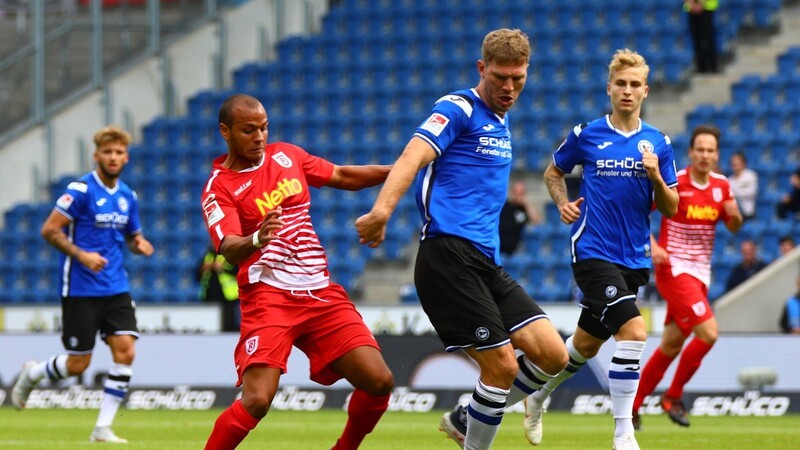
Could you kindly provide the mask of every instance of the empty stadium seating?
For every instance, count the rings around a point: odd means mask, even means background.
[[[263,101],[270,117],[270,141],[288,140],[338,164],[392,163],[438,97],[450,90],[476,85],[475,61],[480,58],[480,43],[485,32],[496,27],[519,27],[530,35],[533,48],[528,85],[511,117],[514,121],[516,169],[541,171],[549,161],[553,150],[574,125],[604,113],[609,104],[605,91],[608,61],[614,50],[628,46],[646,55],[652,69],[650,83],[681,84],[691,76],[692,52],[681,2],[670,0],[635,1],[631,0],[497,0],[491,3],[475,0],[345,0],[324,17],[320,35],[292,37],[278,43],[276,60],[248,62],[234,71],[230,90],[197,92],[188,102],[186,117],[160,117],[142,128],[143,141],[131,146],[131,161],[123,177],[139,194],[144,231],[158,250],[151,260],[131,255],[127,261],[134,297],[141,302],[165,303],[198,301],[195,267],[208,242],[197,202],[212,160],[226,149],[217,129],[217,109],[232,92],[248,92]],[[768,78],[746,77],[733,87],[734,104],[721,107],[701,106],[687,116],[687,126],[713,121],[724,129],[726,150],[744,150],[756,169],[775,175],[776,182],[763,185],[758,217],[769,222],[777,193],[787,189],[787,160],[792,168],[798,162],[800,71],[799,47],[778,58],[779,73]],[[404,197],[388,229],[387,240],[377,252],[359,245],[351,222],[370,207],[375,189],[360,195],[323,189],[313,191],[312,217],[328,253],[333,280],[357,290],[360,275],[370,260],[407,258],[404,251],[420,224],[411,193]],[[0,264],[0,303],[57,302],[58,255],[37,234],[42,222],[51,209],[53,200],[40,204],[20,204],[6,212],[6,228],[0,232],[0,244],[6,257]],[[553,301],[570,299],[572,284],[568,246],[568,230],[548,206],[545,223],[526,231],[522,249],[505,263],[538,300]],[[780,7],[780,0],[732,0],[722,2],[718,16],[720,50],[727,53],[740,26],[773,27]],[[726,256],[715,270],[720,276],[735,258],[735,237],[722,236],[718,248]],[[673,137],[679,163],[684,165],[687,135]],[[773,228],[763,234],[762,251],[775,256]],[[72,177],[55,180],[50,191],[54,200]],[[800,229],[791,221],[780,230],[799,235]],[[719,295],[719,284],[714,284],[711,295]]]

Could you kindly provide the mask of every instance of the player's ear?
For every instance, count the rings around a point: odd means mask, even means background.
[[[227,125],[223,123],[219,123],[219,129],[220,133],[224,140],[228,141],[230,136],[230,129]]]

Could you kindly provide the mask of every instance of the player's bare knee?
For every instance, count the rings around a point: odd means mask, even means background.
[[[718,330],[709,330],[702,333],[696,334],[696,337],[710,346],[714,345],[718,338]]]
[[[83,374],[90,364],[91,360],[91,355],[69,355],[66,362],[67,371],[69,375],[74,376]]]
[[[394,390],[394,380],[391,371],[387,370],[374,377],[370,380],[369,385],[365,390],[369,395],[379,397],[388,395]]]
[[[675,345],[671,343],[661,343],[660,350],[666,357],[670,358],[674,358],[680,353],[682,346],[680,345]]]
[[[516,377],[519,367],[516,358],[503,358],[481,367],[481,379],[485,384],[506,389],[510,387]]]
[[[601,346],[589,340],[585,340],[573,339],[573,345],[575,349],[583,358],[587,360],[593,358],[598,353]]]
[[[526,353],[526,355],[529,360],[543,371],[550,374],[557,374],[566,367],[569,358],[566,348],[563,344],[559,344],[545,348],[537,355],[530,355]]]
[[[270,392],[265,390],[263,391],[255,392],[243,391],[241,399],[241,403],[245,410],[253,417],[259,419],[263,418],[267,413],[275,396],[275,392]]]

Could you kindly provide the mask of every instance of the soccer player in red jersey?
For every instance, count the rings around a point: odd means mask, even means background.
[[[661,397],[661,405],[672,421],[682,426],[689,426],[688,416],[682,400],[683,388],[699,367],[704,356],[710,351],[718,336],[718,325],[708,301],[708,287],[710,282],[711,262],[717,221],[722,220],[730,231],[735,233],[740,229],[743,219],[726,177],[712,171],[719,159],[719,130],[714,126],[703,125],[693,129],[689,151],[690,166],[678,173],[679,204],[677,213],[670,219],[662,218],[658,242],[652,237],[652,256],[655,268],[656,287],[668,304],[661,344],[650,357],[643,370],[633,406],[634,425],[638,429],[641,424],[638,411],[645,397],[653,392],[673,360],[679,355],[687,338],[694,333],[693,338],[683,351],[670,387]]]
[[[240,291],[241,335],[234,356],[242,396],[219,416],[206,445],[205,450],[233,450],[268,412],[293,345],[303,351],[310,359],[310,378],[325,386],[345,377],[355,388],[348,407],[348,422],[333,450],[356,449],[386,411],[393,386],[393,376],[382,357],[378,344],[341,286],[330,281],[326,254],[316,234],[309,215],[310,201],[309,186],[356,190],[383,183],[392,166],[338,166],[287,143],[268,143],[268,120],[265,108],[256,98],[238,93],[224,101],[219,112],[219,129],[228,146],[228,153],[214,160],[212,173],[202,192],[202,205],[209,233],[216,250],[239,269],[237,279]]]

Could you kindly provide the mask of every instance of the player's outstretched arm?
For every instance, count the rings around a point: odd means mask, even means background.
[[[394,164],[371,210],[357,219],[355,223],[361,244],[366,244],[373,248],[377,247],[385,238],[385,229],[388,222],[401,197],[405,194],[419,170],[426,166],[436,158],[437,154],[431,145],[417,137],[413,137],[409,142],[401,155]]]
[[[392,167],[391,165],[345,165],[343,166],[335,165],[332,177],[325,186],[346,190],[354,191],[374,186],[384,182]]]

